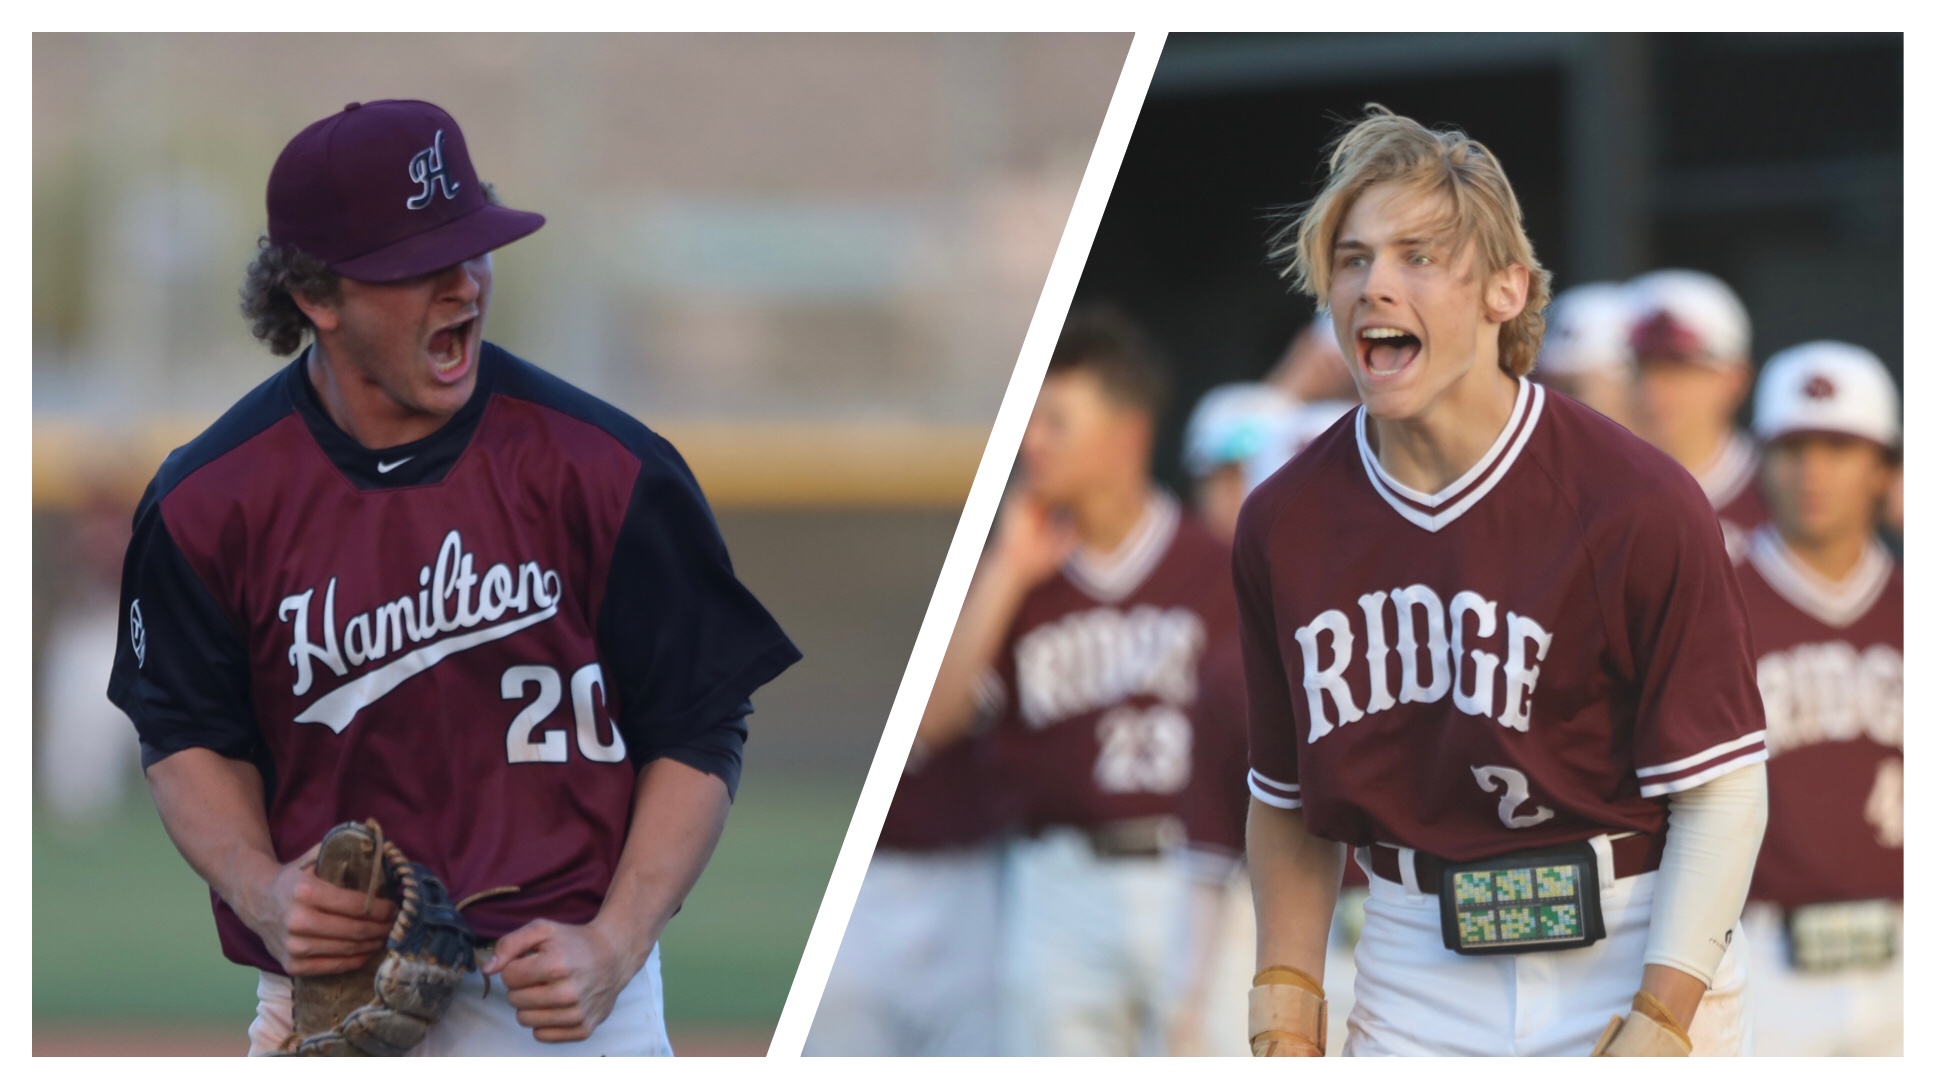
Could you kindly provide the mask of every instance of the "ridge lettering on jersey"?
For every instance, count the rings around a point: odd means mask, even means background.
[[[297,674],[291,693],[302,697],[316,681],[311,661],[319,661],[338,677],[346,676],[350,669],[397,655],[395,659],[329,692],[296,716],[296,722],[321,722],[340,734],[358,711],[381,698],[405,680],[460,651],[500,639],[553,617],[563,592],[559,573],[532,560],[514,566],[499,562],[477,576],[473,554],[463,549],[460,531],[453,529],[443,538],[434,565],[420,568],[418,590],[351,617],[338,629],[335,616],[336,578],[329,579],[322,607],[320,644],[311,636],[310,609],[314,587],[281,599],[277,619],[292,622],[292,641],[287,657]]]
[[[1904,663],[1900,649],[1880,643],[1859,651],[1845,640],[1826,642],[1802,644],[1761,656],[1756,673],[1767,722],[1766,743],[1770,756],[1815,743],[1852,740],[1864,736],[1885,747],[1902,748]]]
[[[1198,660],[1206,638],[1201,619],[1190,609],[1139,605],[1127,611],[1109,606],[1071,614],[1031,630],[1018,641],[1015,653],[1020,716],[1031,729],[1041,729],[1054,722],[1122,702],[1135,695],[1151,695],[1171,704],[1186,705],[1196,698]]]
[[[1530,617],[1506,610],[1502,626],[1498,604],[1471,590],[1456,592],[1448,604],[1429,585],[1416,585],[1360,595],[1356,614],[1328,608],[1294,632],[1304,662],[1303,681],[1311,723],[1307,742],[1316,742],[1338,728],[1402,704],[1439,702],[1449,697],[1459,711],[1480,718],[1495,718],[1502,726],[1525,733],[1530,728],[1532,696],[1553,637],[1549,629]],[[1344,676],[1359,645],[1369,674],[1368,690],[1361,702]],[[1503,634],[1502,654],[1476,644],[1476,640],[1492,640]],[[1395,654],[1399,663],[1399,687],[1392,691],[1389,664]],[[1327,714],[1327,700],[1337,717]]]

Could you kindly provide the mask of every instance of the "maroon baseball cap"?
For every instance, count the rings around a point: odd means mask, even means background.
[[[410,99],[347,104],[343,111],[308,126],[285,146],[271,172],[266,193],[270,244],[291,245],[320,259],[342,276],[369,282],[389,282],[426,274],[473,258],[533,233],[546,222],[542,215],[499,207],[488,202],[472,165],[461,130],[449,113],[430,103]]]

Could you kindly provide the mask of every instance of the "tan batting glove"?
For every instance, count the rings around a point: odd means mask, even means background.
[[[1249,994],[1249,1035],[1253,1057],[1322,1057],[1326,1052],[1327,1006],[1321,984],[1306,973],[1287,966],[1271,966],[1257,973]]]
[[[1686,1031],[1658,999],[1645,991],[1636,992],[1628,1017],[1614,1016],[1591,1054],[1595,1057],[1687,1057],[1691,1055],[1692,1041]]]

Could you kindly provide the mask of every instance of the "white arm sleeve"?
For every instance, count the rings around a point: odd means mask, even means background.
[[[1665,965],[1688,973],[1709,984],[1738,925],[1767,819],[1766,763],[1756,762],[1669,797],[1667,837],[1658,877],[1644,963]]]

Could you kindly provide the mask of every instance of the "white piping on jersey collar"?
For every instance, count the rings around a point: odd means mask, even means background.
[[[1786,545],[1772,525],[1764,524],[1751,534],[1746,556],[1769,586],[1785,600],[1824,623],[1836,628],[1845,628],[1869,612],[1886,587],[1894,566],[1894,558],[1872,537],[1854,569],[1841,582],[1831,582],[1802,563]]]
[[[1718,510],[1733,502],[1752,482],[1756,474],[1758,458],[1754,441],[1738,431],[1732,431],[1712,463],[1699,472],[1692,474],[1714,508]]]
[[[1100,602],[1114,603],[1134,592],[1150,575],[1168,550],[1180,520],[1179,502],[1164,490],[1152,489],[1137,522],[1113,552],[1103,554],[1080,545],[1064,564],[1063,573],[1076,588]]]
[[[1521,377],[1512,411],[1494,443],[1471,469],[1439,492],[1428,495],[1405,485],[1385,472],[1367,438],[1368,411],[1360,405],[1355,420],[1356,437],[1362,464],[1373,487],[1401,516],[1432,533],[1450,524],[1492,490],[1512,467],[1537,425],[1544,406],[1545,388]]]

